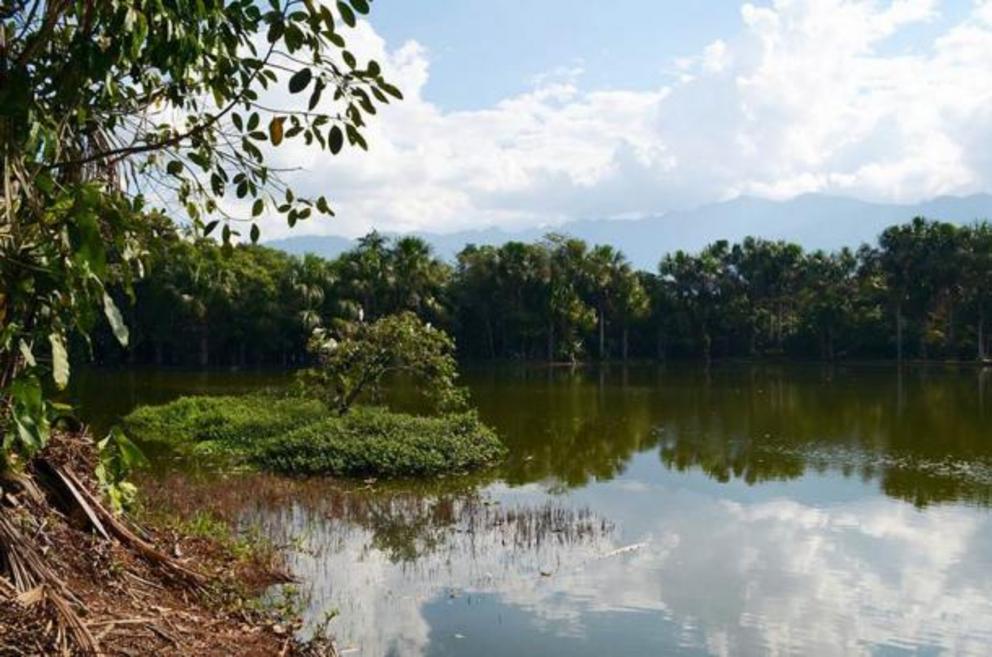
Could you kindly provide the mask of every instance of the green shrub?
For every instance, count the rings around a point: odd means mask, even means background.
[[[259,395],[238,397],[184,397],[165,405],[138,408],[123,420],[129,435],[142,442],[160,442],[197,456],[228,456],[247,461],[262,469],[286,474],[395,477],[435,475],[473,470],[495,463],[505,455],[505,448],[493,432],[480,421],[474,411],[427,417],[395,413],[385,409],[360,407],[343,416],[336,416],[319,401]]]
[[[492,431],[479,421],[475,413],[469,412],[433,417],[424,417],[390,412],[379,408],[359,408],[342,417],[329,417],[319,422],[300,428],[285,436],[267,441],[254,453],[254,460],[264,469],[291,474],[330,474],[350,476],[376,475],[385,477],[418,476],[467,471],[495,463],[504,456],[505,448]]]

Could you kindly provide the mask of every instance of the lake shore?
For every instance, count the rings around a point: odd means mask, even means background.
[[[79,514],[71,513],[57,499],[48,504],[5,483],[6,499],[18,501],[4,516],[19,537],[17,553],[5,555],[25,578],[37,570],[43,577],[36,587],[18,596],[13,588],[0,587],[0,655],[78,654],[83,644],[105,657],[159,654],[196,657],[226,657],[235,653],[247,657],[335,654],[329,645],[323,653],[318,646],[299,643],[293,634],[300,621],[293,607],[265,602],[261,596],[273,585],[291,581],[278,549],[259,537],[239,537],[228,524],[193,520],[161,505],[158,499],[144,497],[136,514],[112,516],[101,505],[99,484],[91,475],[77,475],[65,465],[64,453],[71,453],[74,461],[93,458],[94,442],[84,433],[59,433],[29,471],[36,480],[48,472],[65,473],[80,499]]]

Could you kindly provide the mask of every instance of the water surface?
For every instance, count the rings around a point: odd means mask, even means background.
[[[789,366],[725,366],[706,369],[685,366],[575,369],[526,367],[470,369],[466,377],[483,418],[496,428],[510,448],[511,458],[499,471],[423,484],[278,480],[270,477],[171,477],[162,484],[192,491],[287,545],[292,568],[302,581],[310,627],[336,612],[329,625],[346,655],[809,655],[989,655],[992,651],[992,373],[975,369]],[[79,396],[99,427],[140,401],[163,401],[184,391],[228,392],[286,381],[286,374],[183,375],[104,372],[82,378]],[[416,395],[400,385],[393,400],[415,408]],[[91,393],[98,381],[107,401]]]

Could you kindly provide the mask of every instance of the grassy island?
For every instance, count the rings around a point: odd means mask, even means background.
[[[505,449],[497,437],[472,411],[423,416],[392,412],[380,407],[356,407],[345,415],[331,414],[321,402],[302,399],[286,399],[257,395],[215,397],[184,397],[164,405],[138,408],[124,419],[127,432],[134,438],[145,443],[163,443],[191,455],[230,457],[235,461],[280,474],[395,477],[426,476],[470,471],[494,464],[504,456]]]
[[[318,365],[303,376],[304,398],[261,395],[214,397],[184,397],[163,406],[139,408],[124,419],[126,432],[143,443],[166,443],[193,454],[227,456],[263,469],[284,474],[401,477],[466,472],[496,463],[506,451],[494,432],[483,424],[467,404],[467,393],[455,385],[457,370],[450,336],[406,312],[367,323],[360,321],[340,324],[337,331],[316,330],[310,345]],[[378,399],[382,377],[397,371],[420,377],[433,404],[433,415],[423,416],[394,412],[382,407],[356,406],[355,401],[368,395]]]

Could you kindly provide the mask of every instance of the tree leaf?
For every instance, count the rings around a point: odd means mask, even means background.
[[[182,173],[183,167],[182,163],[177,160],[171,160],[167,165],[166,170],[169,175],[177,176]]]
[[[59,390],[64,390],[68,383],[70,369],[68,357],[63,335],[58,332],[53,332],[49,336],[52,352],[52,356],[53,378]]]
[[[255,217],[259,216],[264,210],[264,202],[262,198],[259,198],[254,201],[252,208],[252,216]]]
[[[314,110],[318,103],[326,84],[321,80],[319,78],[309,100],[308,107],[310,111]]]
[[[285,117],[276,117],[271,120],[269,127],[269,135],[271,142],[274,146],[278,146],[283,141],[283,125],[285,121]]]
[[[138,467],[147,467],[149,463],[146,457],[139,447],[128,438],[125,433],[115,426],[108,436],[116,445],[118,452],[127,471],[130,471]]]
[[[129,336],[129,331],[123,319],[123,316],[110,295],[104,292],[103,297],[103,302],[105,314],[116,338],[120,344],[124,347],[128,346]]]
[[[352,7],[359,13],[364,14],[368,14],[370,10],[370,7],[367,0],[349,0]]]
[[[355,27],[356,23],[356,17],[351,7],[347,4],[340,0],[337,3],[337,7],[344,22],[350,27]]]
[[[257,243],[260,236],[260,230],[257,224],[253,223],[250,230],[250,236],[252,243]]]
[[[403,95],[400,90],[396,87],[388,83],[383,81],[379,81],[378,84],[380,88],[388,94],[399,100],[403,100]]]
[[[340,152],[343,145],[344,136],[341,130],[338,126],[333,126],[329,132],[328,137],[328,142],[330,150],[335,155]]]
[[[312,72],[310,68],[303,68],[295,73],[289,80],[289,91],[292,93],[298,93],[304,90],[309,84],[312,78]]]

